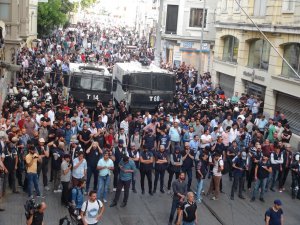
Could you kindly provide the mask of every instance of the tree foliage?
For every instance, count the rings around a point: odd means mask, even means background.
[[[90,6],[96,2],[98,1],[96,0],[81,0],[80,4],[81,2],[81,7],[84,8],[86,8]]]
[[[57,27],[62,26],[64,26],[67,22],[68,24],[69,17],[69,13],[73,11],[78,7],[78,3],[67,0],[48,0],[48,2],[46,3],[39,3],[38,6],[38,32],[39,36],[41,36],[48,35],[51,31]],[[98,0],[81,0],[80,3],[82,7],[82,8],[86,8],[90,6],[96,2]]]

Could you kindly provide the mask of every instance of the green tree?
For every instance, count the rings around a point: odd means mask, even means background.
[[[81,2],[81,7],[84,8],[90,7],[90,6],[96,2],[98,1],[96,0],[81,0],[80,4]]]
[[[61,10],[63,2],[60,0],[50,0],[46,3],[39,3],[38,6],[38,16],[37,20],[38,32],[39,36],[41,36],[49,34],[55,27],[63,24],[67,22],[67,14],[63,13]]]
[[[37,22],[38,32],[38,36],[42,36],[47,35],[53,30],[57,27],[66,25],[68,23],[69,19],[69,13],[77,9],[78,5],[78,3],[72,3],[71,1],[67,0],[48,0],[48,2],[46,3],[39,3],[38,6],[38,15]],[[86,8],[90,6],[96,2],[98,0],[81,0],[80,4],[81,4],[82,8]]]

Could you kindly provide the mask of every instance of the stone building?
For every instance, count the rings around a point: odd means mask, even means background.
[[[257,25],[275,47],[274,49],[258,30],[234,0],[219,0],[216,22],[215,56],[213,66],[213,76],[215,81],[225,90],[225,94],[230,97],[236,92],[256,95],[263,99],[264,103],[264,112],[269,116],[273,116],[275,111],[278,110],[286,115],[292,130],[294,134],[300,135],[300,40],[300,1],[290,0],[238,0],[244,10]],[[295,72],[287,65],[276,51],[278,51],[288,62],[293,68]]]

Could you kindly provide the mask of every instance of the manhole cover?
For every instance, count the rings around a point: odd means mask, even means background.
[[[144,225],[144,224],[140,217],[136,216],[120,216],[120,220],[122,225]]]

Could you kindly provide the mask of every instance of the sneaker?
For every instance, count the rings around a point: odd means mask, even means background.
[[[121,191],[124,192],[124,188],[123,187]]]
[[[264,198],[260,198],[258,199],[262,202],[265,202]]]
[[[62,191],[63,190],[59,189],[58,188],[57,193],[61,193]]]
[[[134,192],[132,193],[137,193],[136,189],[131,190]]]
[[[255,201],[255,198],[253,196],[250,201],[253,202]]]
[[[102,202],[107,203],[107,200],[105,199],[102,200],[104,201]]]
[[[113,192],[116,192],[117,189],[115,188],[113,188]]]
[[[219,199],[214,196],[210,199],[213,200],[214,200],[214,201]]]
[[[57,193],[58,193],[58,190],[55,190],[52,192]]]
[[[279,189],[279,192],[282,193],[284,191],[281,189]]]
[[[272,188],[269,189],[273,192],[274,192],[276,191]]]
[[[168,189],[167,194],[171,194],[171,190],[169,190]]]
[[[233,200],[234,200],[234,196],[230,196],[230,199]]]
[[[201,199],[197,199],[197,203],[200,204],[202,203],[202,200]]]
[[[50,189],[47,185],[46,187],[45,185],[44,190],[49,191]]]

